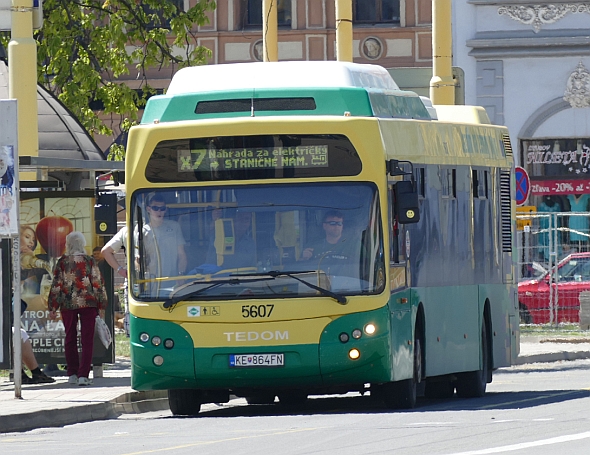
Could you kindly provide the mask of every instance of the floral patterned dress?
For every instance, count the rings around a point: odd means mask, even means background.
[[[101,310],[106,308],[108,301],[103,279],[97,264],[92,256],[81,254],[62,256],[58,261],[54,269],[54,277],[48,301],[49,310],[73,310],[81,308],[95,307]]]

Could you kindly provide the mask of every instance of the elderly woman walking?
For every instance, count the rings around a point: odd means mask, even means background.
[[[107,296],[102,276],[94,258],[85,252],[86,241],[84,236],[81,232],[75,231],[67,235],[65,253],[58,261],[55,267],[52,285],[48,301],[51,320],[56,319],[56,310],[60,308],[66,334],[65,343],[65,353],[69,383],[84,386],[92,384],[88,377],[92,361],[95,321],[100,310],[105,310],[107,303]],[[77,329],[78,317],[80,321],[82,352],[80,361],[77,346]]]

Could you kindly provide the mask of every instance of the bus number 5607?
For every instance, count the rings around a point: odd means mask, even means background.
[[[267,305],[242,305],[242,314],[243,318],[269,318],[274,308],[274,304],[269,304]]]

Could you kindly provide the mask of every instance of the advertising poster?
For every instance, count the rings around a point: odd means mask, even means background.
[[[0,233],[3,237],[17,234],[17,215],[16,211],[17,207],[15,201],[14,158],[14,147],[9,145],[4,145],[0,147]]]
[[[47,301],[52,281],[52,271],[57,261],[65,253],[65,238],[71,231],[79,231],[86,237],[86,252],[91,256],[94,246],[101,246],[95,233],[93,216],[94,200],[93,192],[66,192],[28,193],[21,193],[20,212],[21,298],[28,305],[21,318],[21,326],[28,332],[38,362],[49,364],[65,364],[64,348],[65,334],[64,327],[60,317],[54,321],[50,321]],[[96,337],[94,347],[94,365],[114,362],[114,352],[113,343],[107,350]],[[112,304],[106,311],[105,321],[113,334]],[[107,289],[108,296],[112,297],[112,282],[111,289]]]

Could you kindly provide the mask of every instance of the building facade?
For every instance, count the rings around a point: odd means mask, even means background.
[[[540,207],[544,199],[551,198],[563,212],[584,205],[569,203],[568,196],[590,195],[590,3],[555,1],[549,4],[526,0],[456,0],[453,9],[454,61],[465,70],[465,89],[466,103],[484,105],[492,122],[508,126],[517,162],[529,173],[531,193],[525,204]]]
[[[466,84],[466,103],[484,105],[492,122],[508,126],[516,161],[527,173],[517,172],[517,193],[522,212],[529,213],[534,217],[519,220],[519,261],[523,266],[523,276],[528,276],[524,270],[537,261],[549,267],[570,253],[590,251],[590,2],[558,1],[543,3],[532,0],[455,0],[453,10],[454,63],[464,69]]]
[[[431,37],[431,0],[352,0],[353,12],[353,58],[355,63],[374,63],[386,68],[405,67],[428,67],[432,66]],[[192,45],[201,45],[211,50],[210,64],[221,64],[262,61],[262,0],[217,0],[217,8],[208,14],[209,24],[194,28],[195,41]],[[334,0],[275,0],[278,10],[278,60],[336,60],[336,25]],[[165,68],[151,71],[149,75],[151,85],[158,89],[166,89],[176,68]],[[197,0],[172,0],[186,10],[194,4]],[[132,87],[141,88],[135,74],[130,74],[126,82]],[[103,150],[107,150],[113,138],[96,138]]]

